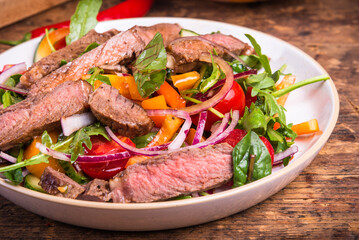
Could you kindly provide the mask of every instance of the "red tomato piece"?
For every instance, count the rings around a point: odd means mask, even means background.
[[[117,160],[112,160],[99,163],[85,162],[78,162],[81,169],[89,176],[93,178],[97,178],[106,180],[110,179],[119,172],[125,169],[128,159],[121,159]],[[100,136],[91,136],[92,148],[90,151],[85,145],[85,155],[99,155],[112,154],[122,152],[126,150],[113,141],[109,141],[103,137],[99,135]],[[126,137],[122,137],[118,136],[121,141],[135,147],[135,145],[130,139]]]
[[[235,147],[240,140],[241,142],[242,138],[248,133],[244,130],[240,129],[234,129],[223,141],[222,139],[222,143],[225,142],[232,146],[233,147]],[[273,165],[274,157],[274,150],[272,146],[268,140],[265,137],[261,136],[260,137],[260,138],[268,150],[272,161],[272,165]]]
[[[240,112],[240,116],[243,116],[245,105],[245,96],[243,91],[240,85],[236,82],[234,82],[232,87],[227,94],[224,99],[223,99],[216,105],[213,108],[224,114],[229,112],[232,110],[239,110]],[[211,112],[208,112],[206,124],[205,129],[207,131],[209,131],[212,125],[216,122],[222,119],[220,118]],[[198,115],[196,115],[192,117],[192,122],[195,124],[199,123],[198,122]]]

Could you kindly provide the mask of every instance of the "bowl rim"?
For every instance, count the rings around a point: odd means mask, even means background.
[[[331,78],[322,84],[329,84],[331,98],[334,107],[327,129],[321,135],[317,141],[301,156],[290,164],[276,172],[268,176],[246,185],[207,196],[203,196],[196,198],[186,199],[173,201],[169,201],[146,203],[119,203],[97,202],[88,201],[64,198],[34,191],[21,186],[16,186],[4,179],[0,178],[0,187],[23,194],[30,197],[59,204],[85,208],[93,208],[107,210],[152,210],[169,208],[182,207],[197,204],[202,204],[207,202],[214,201],[233,196],[250,189],[257,188],[269,182],[280,178],[300,165],[310,160],[311,156],[320,150],[328,140],[335,127],[339,114],[339,98],[337,90]],[[139,18],[124,19],[100,22],[100,25],[110,22],[132,22],[147,20],[162,22],[191,21],[201,22],[224,25],[231,27],[239,28],[260,34],[270,38],[273,38],[288,47],[293,49],[302,55],[324,74],[328,74],[322,66],[309,55],[297,47],[279,38],[263,32],[253,29],[229,23],[195,18],[165,17],[145,17]],[[39,37],[29,41],[38,41]],[[8,50],[3,52],[0,56],[4,53],[14,48]],[[26,43],[16,46],[19,47]]]

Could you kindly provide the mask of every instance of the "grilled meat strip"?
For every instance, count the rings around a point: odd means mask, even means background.
[[[164,200],[178,196],[206,190],[220,185],[230,180],[233,175],[232,158],[231,153],[233,149],[230,145],[224,143],[207,147],[200,149],[189,149],[181,150],[165,155],[161,155],[151,158],[146,161],[129,166],[126,170],[115,176],[110,182],[110,186],[113,195],[112,197],[114,202],[128,203],[132,202],[143,203]]]
[[[175,65],[174,70],[179,73],[189,71],[193,69],[197,66],[198,60],[201,54],[205,52],[213,52],[213,48],[219,56],[229,60],[231,57],[228,53],[227,49],[228,50],[237,55],[249,55],[255,53],[254,49],[247,44],[234,37],[229,35],[217,34],[210,34],[206,35],[202,35],[197,37],[184,37],[176,39],[169,44],[168,48],[170,55],[174,57]]]
[[[40,135],[45,130],[50,131],[60,126],[61,117],[66,117],[77,113],[84,112],[88,107],[89,94],[93,91],[91,85],[84,81],[78,81],[74,82],[70,82],[66,82],[56,87],[52,92],[40,94],[36,96],[26,98],[25,100],[1,110],[0,111],[0,150],[4,151],[27,141],[31,140],[33,136]]]
[[[60,67],[62,59],[69,62],[78,57],[86,48],[90,44],[95,42],[99,44],[102,44],[109,39],[115,35],[119,33],[119,31],[113,29],[103,33],[98,33],[94,30],[92,30],[83,37],[67,46],[55,52],[33,64],[23,75],[20,79],[21,83],[21,87],[29,88],[34,82],[42,78]]]
[[[179,36],[180,26],[176,24],[159,24],[149,27],[142,27],[136,26],[126,31],[122,32],[111,38],[107,42],[67,64],[58,69],[41,79],[35,82],[30,89],[29,96],[33,96],[43,92],[48,92],[55,88],[58,85],[69,80],[74,81],[80,79],[82,75],[87,73],[89,69],[93,68],[93,67],[107,64],[111,65],[116,64],[125,60],[130,60],[139,55],[154,36],[156,32],[160,32],[164,38],[164,42],[167,43],[171,41]]]
[[[146,134],[152,129],[154,125],[152,121],[148,116],[144,109],[130,100],[120,95],[118,90],[106,84],[102,84],[90,97],[89,102],[90,107],[92,112],[99,121],[108,126],[119,133],[120,135],[130,137],[130,138]]]

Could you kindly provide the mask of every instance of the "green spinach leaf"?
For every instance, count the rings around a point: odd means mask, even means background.
[[[234,182],[233,187],[238,187],[243,185],[248,182],[260,179],[271,174],[272,168],[271,162],[271,158],[268,150],[262,141],[256,133],[251,130],[235,147],[232,153],[234,172],[234,176],[233,180]],[[250,162],[251,158],[252,156],[254,161],[252,166],[253,172],[248,172],[251,167]],[[248,180],[248,175],[250,177]]]
[[[80,0],[77,6],[76,10],[74,14],[71,18],[70,27],[70,34],[66,37],[66,41],[67,45],[68,45],[75,41],[79,39],[87,33],[96,26],[97,22],[96,18],[102,4],[102,0]]]

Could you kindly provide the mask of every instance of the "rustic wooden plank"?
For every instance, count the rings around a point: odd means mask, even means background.
[[[50,8],[70,0],[24,0],[18,1],[4,0],[0,0],[0,6],[1,10],[0,19],[0,27],[2,27],[13,23],[25,18],[33,15]]]

